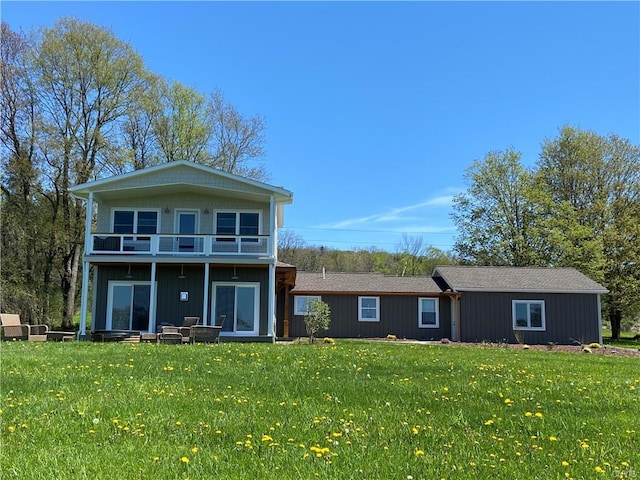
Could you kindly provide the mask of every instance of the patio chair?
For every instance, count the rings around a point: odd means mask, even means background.
[[[181,330],[184,327],[168,326],[162,326],[160,332],[157,336],[157,342],[167,344],[178,344],[185,343],[189,341],[189,336],[186,337],[186,342]]]
[[[190,339],[191,343],[214,343],[219,344],[219,338],[226,315],[220,315],[220,316],[216,325],[193,325],[191,328]]]
[[[14,314],[2,313],[0,316],[0,321],[2,325],[3,335],[3,340],[18,340],[41,341],[46,341],[47,339],[48,326],[43,324],[39,325],[31,325],[21,323],[19,314]]]

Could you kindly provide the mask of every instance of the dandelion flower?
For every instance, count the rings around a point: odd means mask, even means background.
[[[182,457],[181,458],[181,462],[186,464],[189,463],[189,458],[185,456],[184,456]]]
[[[194,446],[191,450],[194,454],[198,452],[198,447],[196,447]]]
[[[551,436],[548,438],[550,439],[548,440],[553,442],[558,440],[557,437],[553,436]]]
[[[602,467],[598,466],[596,466],[594,470],[595,470],[596,473],[604,473],[604,469]]]
[[[569,463],[566,461],[562,461],[561,464],[564,468],[565,467],[569,466]]]
[[[415,453],[416,456],[422,456],[426,453],[422,450],[416,450]]]

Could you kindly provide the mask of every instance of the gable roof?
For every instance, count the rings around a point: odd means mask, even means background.
[[[278,203],[291,203],[293,194],[286,189],[225,172],[218,169],[188,161],[178,160],[102,179],[76,185],[70,188],[72,195],[78,198],[87,199],[92,192],[96,199],[120,196],[125,191],[132,194],[148,195],[153,192],[184,192],[186,187],[191,191],[200,191],[208,193],[214,190],[218,193],[233,195],[238,193],[263,199],[273,195]]]
[[[608,293],[607,289],[573,268],[535,268],[527,267],[439,266],[434,269],[433,276],[442,278],[452,290],[460,292],[468,291],[487,292],[526,292],[549,293],[580,293],[601,294]]]
[[[443,293],[432,277],[406,277],[390,276],[374,273],[361,273],[307,272],[299,271],[297,274],[295,287],[290,293],[295,294],[347,294],[376,295],[380,294],[395,295],[430,295]]]

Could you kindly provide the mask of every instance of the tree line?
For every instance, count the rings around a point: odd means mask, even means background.
[[[455,264],[456,260],[451,254],[427,244],[422,237],[403,235],[394,252],[385,251],[373,246],[366,249],[343,250],[307,244],[301,236],[292,231],[286,230],[279,233],[278,244],[278,260],[285,263],[296,266],[300,271],[320,272],[324,267],[327,271],[364,273],[373,272],[396,276],[427,276],[432,274],[435,266]]]

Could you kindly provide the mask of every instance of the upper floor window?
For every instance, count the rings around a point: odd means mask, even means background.
[[[513,329],[516,330],[537,330],[541,331],[545,330],[545,305],[544,300],[512,300],[512,307]]]
[[[365,321],[376,322],[380,320],[379,309],[379,297],[358,297],[358,321]]]
[[[132,210],[114,210],[113,215],[113,233],[122,233],[156,234],[158,229],[158,211]]]
[[[216,217],[216,234],[221,235],[259,235],[260,216],[258,212],[217,212]]]
[[[419,314],[419,328],[439,328],[439,319],[438,298],[418,298]]]

